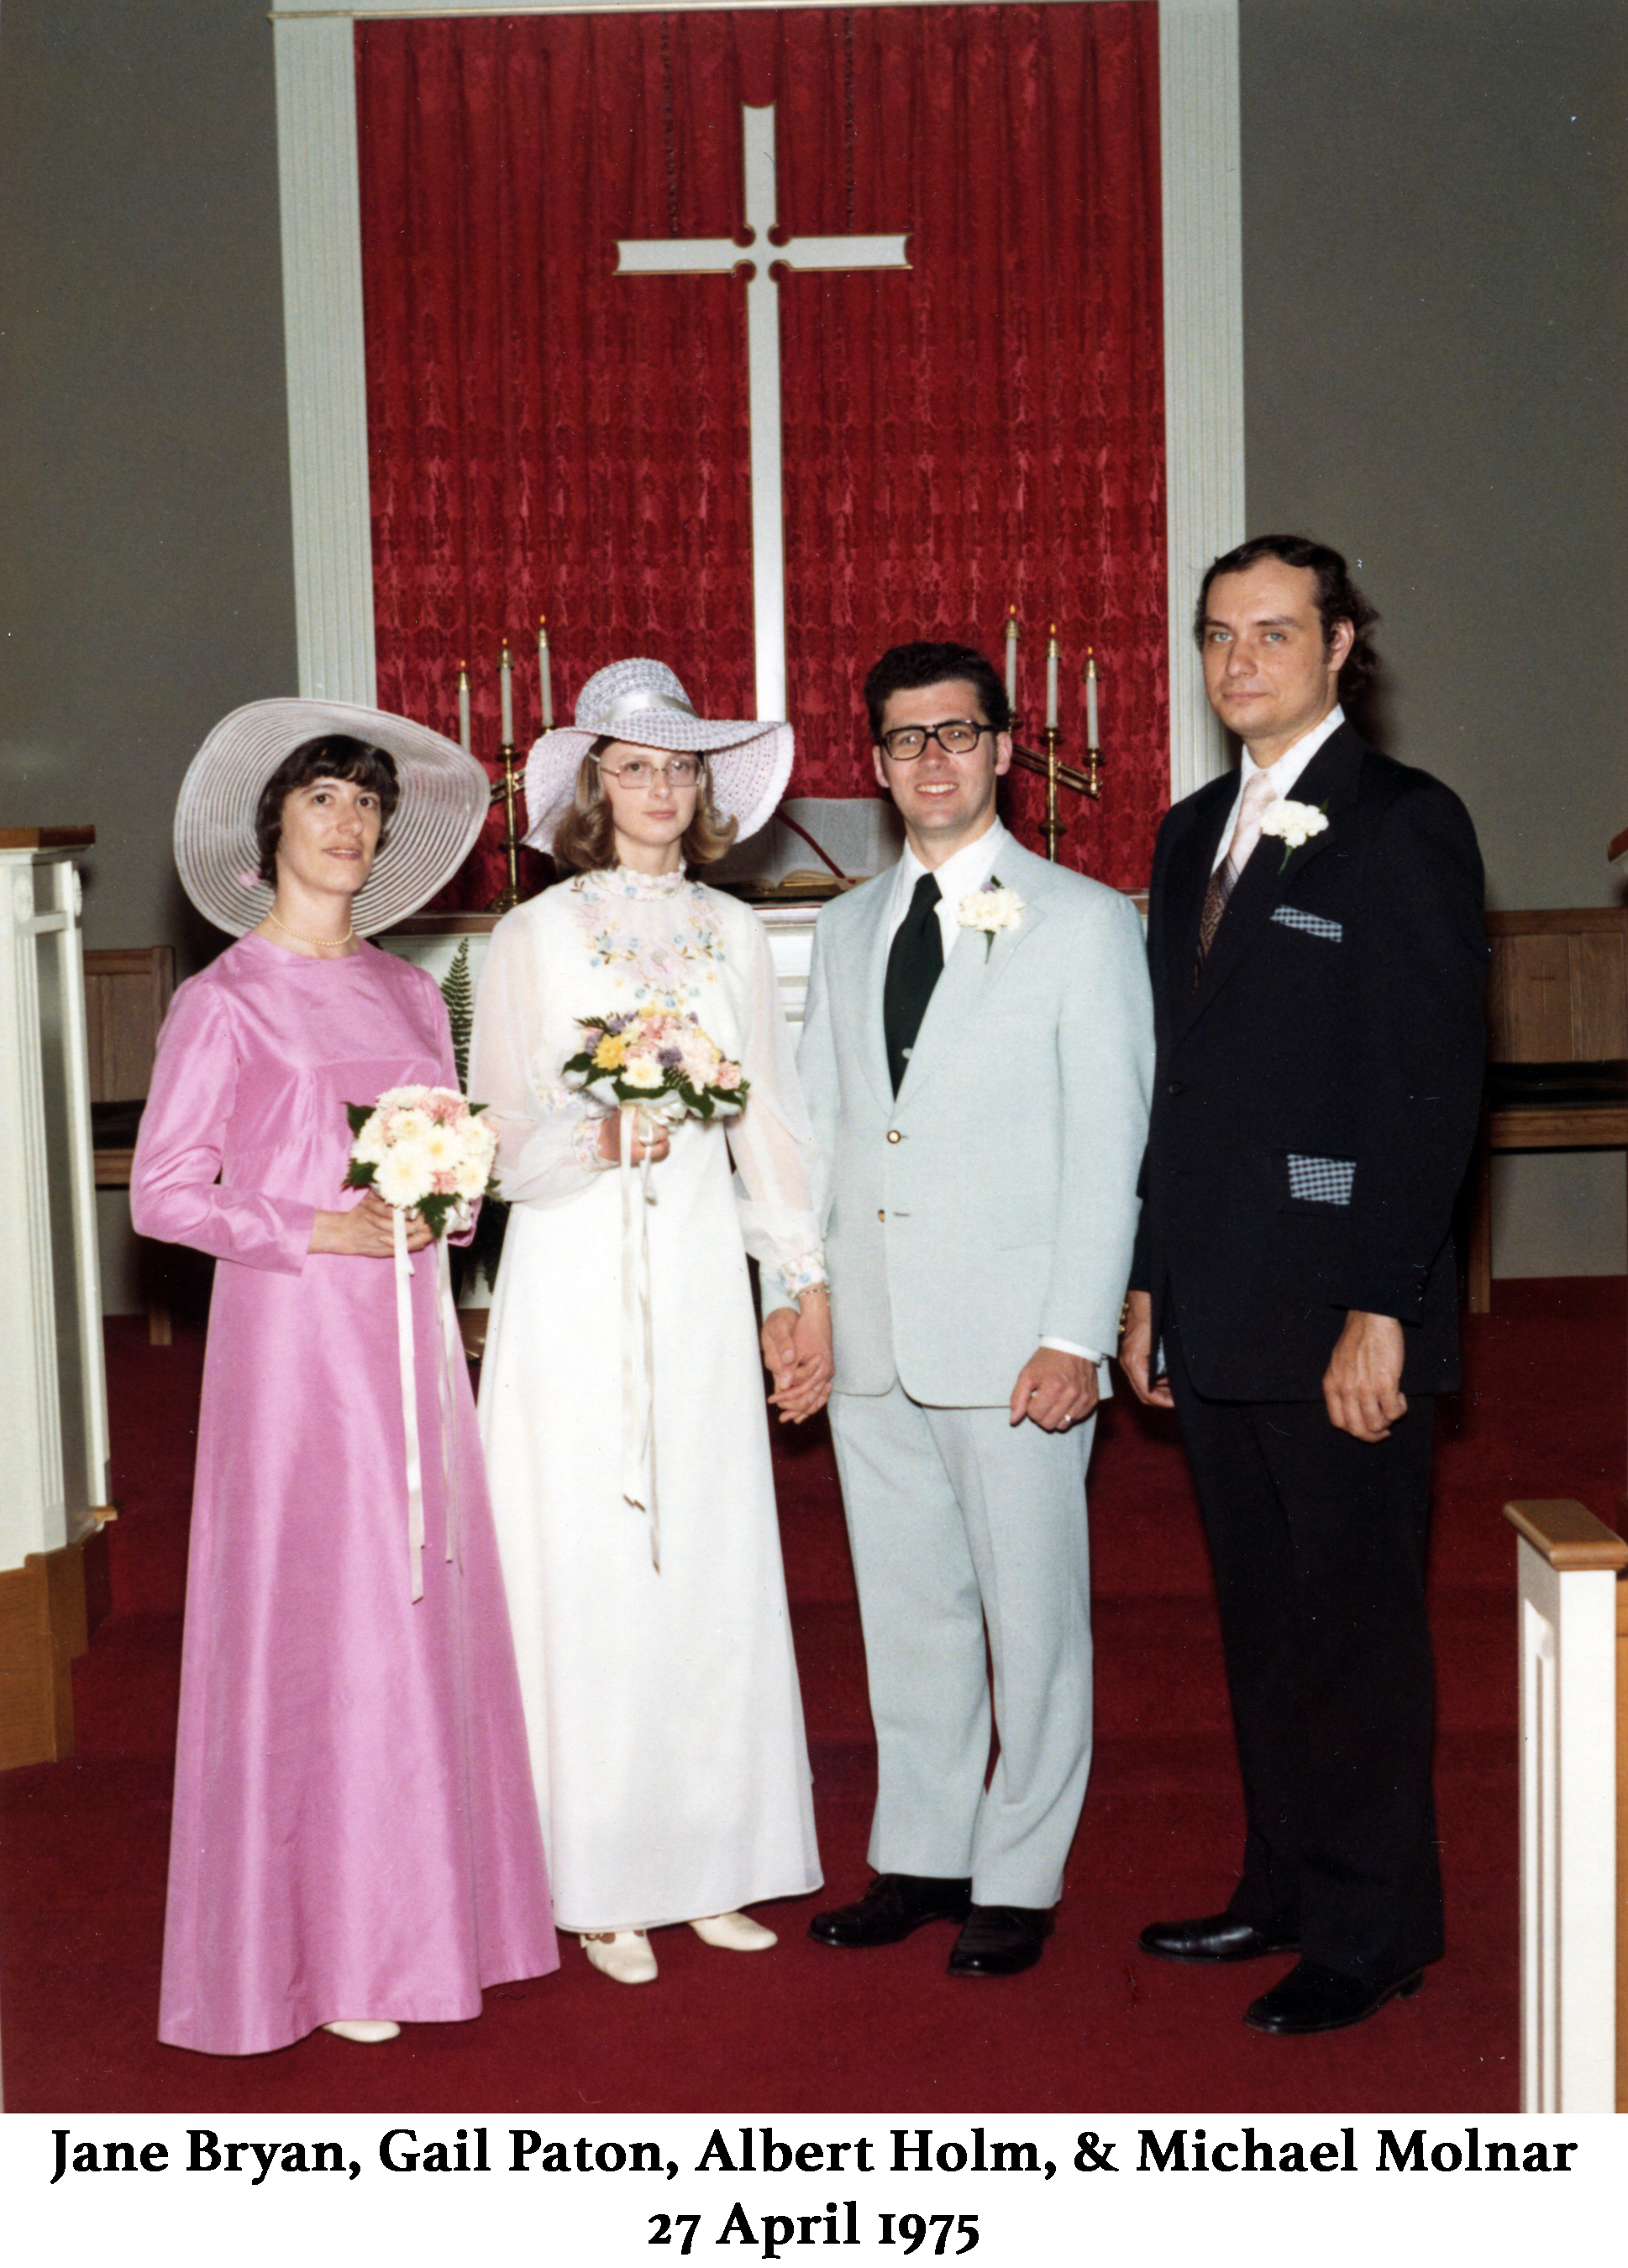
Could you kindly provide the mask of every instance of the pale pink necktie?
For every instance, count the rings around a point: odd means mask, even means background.
[[[1260,839],[1264,813],[1277,794],[1270,771],[1256,770],[1245,787],[1229,853],[1211,877],[1202,910],[1194,979],[1196,984],[1233,891]]]

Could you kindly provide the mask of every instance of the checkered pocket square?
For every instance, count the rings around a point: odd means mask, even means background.
[[[1294,1201],[1344,1206],[1350,1205],[1356,1161],[1287,1152],[1286,1160],[1291,1197]]]
[[[1342,924],[1290,905],[1281,905],[1274,909],[1271,919],[1283,925],[1331,942],[1342,942],[1344,932]]]

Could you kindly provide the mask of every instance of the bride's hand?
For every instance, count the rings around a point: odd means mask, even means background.
[[[354,1256],[392,1257],[394,1250],[392,1209],[370,1188],[357,1206],[341,1211],[318,1211],[314,1216],[308,1248],[312,1252]],[[432,1241],[430,1228],[421,1217],[409,1216],[405,1221],[407,1247],[410,1254],[423,1249]]]
[[[647,1156],[652,1163],[667,1158],[670,1145],[668,1128],[663,1122],[657,1122],[652,1141],[646,1145],[635,1131],[631,1147],[631,1163],[641,1164]],[[622,1113],[618,1110],[608,1113],[601,1122],[599,1138],[600,1155],[609,1162],[620,1161],[620,1128]]]

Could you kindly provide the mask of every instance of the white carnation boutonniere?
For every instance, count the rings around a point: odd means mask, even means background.
[[[1271,806],[1261,820],[1261,834],[1283,840],[1285,848],[1280,873],[1293,852],[1329,827],[1325,806],[1315,806],[1288,799],[1279,799]]]
[[[986,939],[986,961],[991,952],[996,933],[1018,926],[1026,909],[1024,902],[1017,894],[992,876],[988,883],[965,895],[959,902],[957,915],[958,925],[984,932]]]

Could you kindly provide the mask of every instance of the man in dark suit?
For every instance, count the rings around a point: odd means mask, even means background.
[[[1170,811],[1156,843],[1148,930],[1159,1056],[1122,1363],[1140,1398],[1178,1411],[1212,1554],[1248,1823],[1242,1874],[1226,1911],[1145,1930],[1143,1949],[1172,1961],[1223,1962],[1298,1952],[1300,1963],[1247,2010],[1256,2029],[1290,2035],[1339,2029],[1412,1992],[1442,1948],[1441,1899],[1430,1774],[1434,1686],[1424,1587],[1433,1395],[1458,1383],[1452,1205],[1474,1140],[1484,1050],[1482,867],[1468,814],[1441,783],[1377,753],[1344,720],[1339,690],[1356,691],[1374,666],[1366,632],[1376,617],[1334,550],[1300,537],[1256,539],[1217,560],[1205,578],[1196,622],[1211,705],[1245,746],[1241,774],[1212,782]]]

